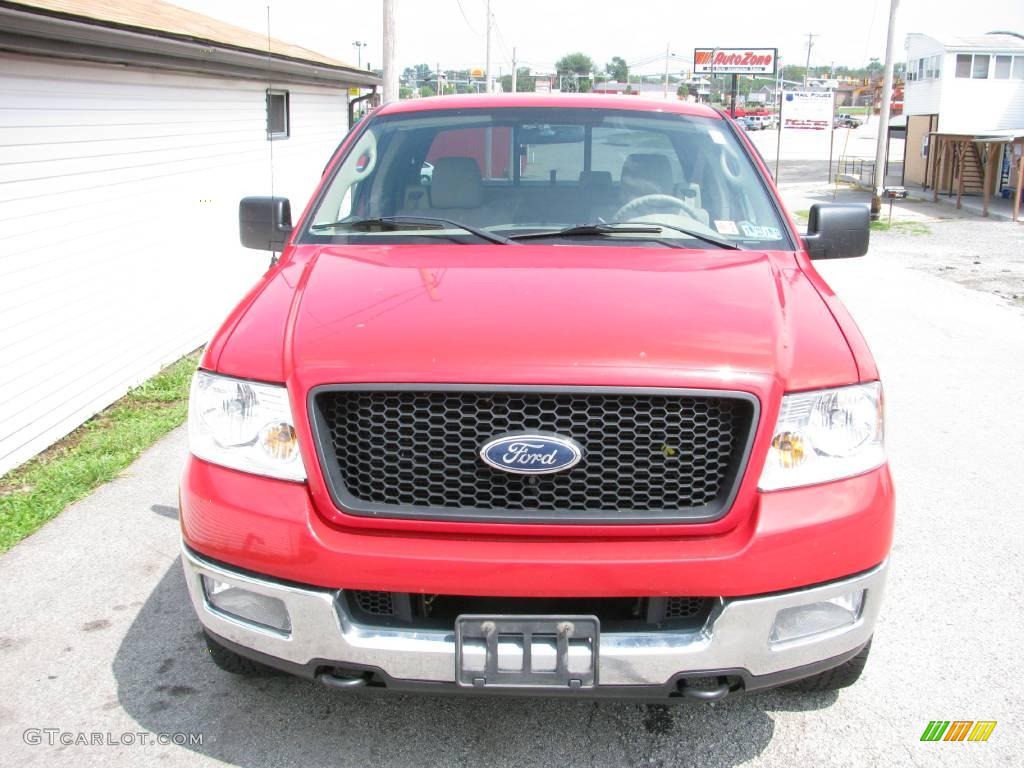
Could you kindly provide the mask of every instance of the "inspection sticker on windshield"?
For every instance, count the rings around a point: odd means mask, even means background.
[[[716,229],[720,234],[731,235],[739,235],[739,231],[735,222],[730,220],[715,220],[714,223]]]
[[[752,239],[769,240],[777,240],[781,238],[781,233],[779,229],[771,226],[755,225],[748,222],[740,222],[739,226],[744,236]]]
[[[723,134],[717,130],[712,129],[707,132],[714,143],[726,146],[727,142]]]

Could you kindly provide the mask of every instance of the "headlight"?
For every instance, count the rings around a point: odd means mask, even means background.
[[[299,450],[296,432],[285,387],[245,381],[199,371],[193,377],[189,403],[188,427],[190,450],[195,456],[213,463],[248,472],[289,480],[302,481],[306,476]]]
[[[768,491],[825,482],[859,474],[883,465],[885,458],[883,436],[883,397],[879,381],[867,384],[784,396],[765,466],[759,484],[760,491]]]

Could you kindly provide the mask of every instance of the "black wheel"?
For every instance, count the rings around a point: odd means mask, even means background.
[[[866,664],[870,652],[871,640],[869,640],[862,650],[842,665],[810,677],[796,681],[785,686],[786,689],[804,693],[837,690],[853,685],[859,678]]]
[[[204,637],[209,654],[214,664],[221,670],[237,675],[251,677],[266,677],[280,674],[277,670],[238,654],[222,645],[210,635],[204,631]]]

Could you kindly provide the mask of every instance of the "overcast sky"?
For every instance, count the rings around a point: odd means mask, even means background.
[[[871,57],[883,58],[889,0],[871,0],[800,2],[793,0],[733,0],[701,3],[684,0],[638,0],[612,3],[547,0],[490,0],[496,29],[491,47],[494,71],[510,72],[513,46],[521,65],[544,71],[566,52],[583,51],[600,66],[617,54],[631,63],[660,58],[633,70],[650,73],[662,72],[666,43],[681,62],[671,65],[675,72],[690,66],[694,47],[778,47],[784,63],[804,64],[808,31],[815,33],[811,64],[865,65]],[[352,41],[366,41],[361,62],[380,66],[382,0],[169,0],[181,6],[251,29],[266,33],[268,4],[271,35],[354,64],[358,57]],[[399,33],[399,67],[422,63],[454,69],[484,66],[486,0],[397,0]],[[968,3],[933,0],[902,0],[897,16],[896,61],[904,58],[903,42],[908,31],[936,34],[978,34],[995,30],[1024,31],[1024,0],[972,0]]]

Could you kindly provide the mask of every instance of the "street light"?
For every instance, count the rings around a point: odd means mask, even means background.
[[[364,41],[355,41],[351,44],[357,49],[358,66],[361,70],[361,54],[362,48],[368,44]]]

